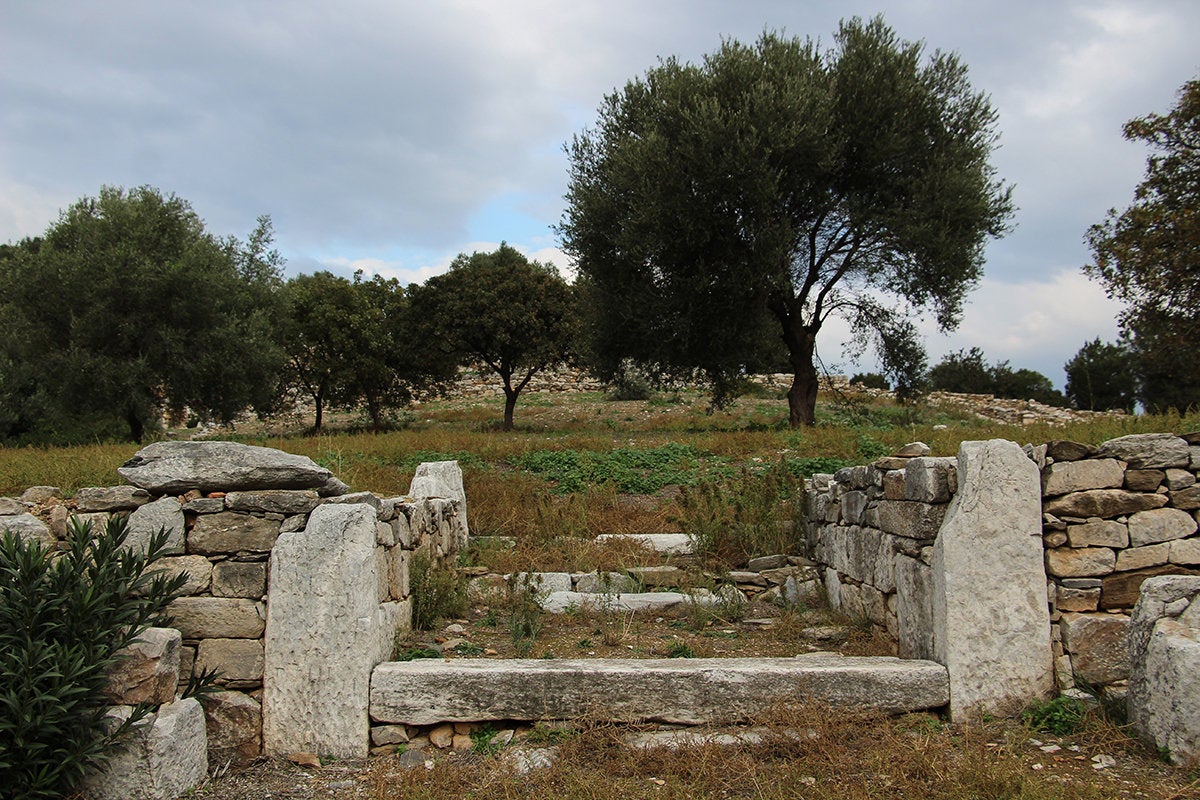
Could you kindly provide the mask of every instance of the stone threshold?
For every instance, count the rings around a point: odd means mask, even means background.
[[[946,668],[934,662],[883,657],[849,657],[823,652],[783,658],[632,659],[487,659],[423,660],[381,663],[373,672],[370,695],[370,715],[373,722],[411,725],[508,720],[594,719],[617,722],[657,722],[693,725],[728,723],[747,719],[778,704],[813,700],[839,707],[871,708],[894,714],[939,708],[949,703],[949,683]]]

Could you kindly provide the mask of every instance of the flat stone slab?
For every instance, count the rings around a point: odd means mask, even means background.
[[[876,708],[891,713],[938,708],[950,702],[946,668],[933,662],[882,657],[845,657],[827,652],[787,658],[507,660],[470,659],[420,660],[379,664],[372,676],[370,714],[374,722],[416,725],[469,721],[571,719],[585,716],[619,722],[651,721],[680,724],[722,723],[744,719],[781,702],[815,699],[835,706]]]
[[[660,553],[672,555],[693,555],[692,544],[687,534],[677,533],[665,533],[651,534],[641,533],[639,534],[602,534],[597,536],[595,541],[599,543],[607,541],[635,541],[650,549]]]
[[[597,610],[602,608],[614,611],[662,611],[674,608],[686,602],[694,602],[701,605],[712,604],[715,600],[712,595],[697,594],[693,595],[670,591],[658,592],[597,593],[593,592],[561,591],[553,591],[539,598],[542,609],[550,613],[562,613],[574,610]]]
[[[181,494],[194,488],[202,492],[282,489],[317,489],[320,494],[341,494],[330,471],[318,465],[309,458],[269,448],[219,441],[178,441],[153,443],[139,451],[117,471],[126,481],[153,494]]]

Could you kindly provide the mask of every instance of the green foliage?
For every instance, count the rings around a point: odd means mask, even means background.
[[[150,709],[137,706],[127,722],[111,733],[105,727],[107,668],[116,662],[116,652],[136,640],[147,628],[168,623],[162,612],[183,586],[186,576],[151,575],[148,570],[166,546],[167,534],[164,530],[152,537],[144,554],[126,549],[127,525],[125,516],[113,516],[103,531],[93,532],[91,524],[72,519],[64,552],[51,554],[39,542],[24,541],[7,531],[0,535],[0,781],[6,796],[26,798],[57,798],[70,793],[88,772],[104,763],[107,751]]]
[[[251,405],[262,410],[273,404],[283,360],[271,334],[279,316],[274,302],[282,259],[271,249],[270,219],[262,217],[247,243],[212,236],[186,201],[147,186],[128,190],[105,186],[96,197],[85,197],[66,209],[40,240],[25,240],[0,256],[0,437],[35,442],[63,442],[123,434],[136,442],[157,430],[161,412],[188,409],[199,418],[228,421]]]
[[[523,658],[528,656],[544,624],[545,613],[540,601],[543,592],[538,578],[535,573],[527,572],[507,576],[502,612],[507,616],[510,637],[518,656]]]
[[[1193,343],[1200,339],[1200,323],[1195,310],[1200,307],[1200,78],[1184,83],[1177,103],[1166,116],[1154,114],[1128,121],[1124,128],[1125,139],[1146,142],[1152,149],[1143,179],[1136,189],[1132,204],[1120,213],[1111,208],[1104,222],[1090,227],[1087,238],[1094,260],[1083,270],[1104,284],[1107,295],[1127,305],[1121,317],[1122,331],[1131,340],[1140,381],[1140,399],[1148,410],[1183,409],[1200,405],[1200,358]]]
[[[677,640],[672,640],[668,647],[667,654],[667,658],[695,658],[696,654],[695,650],[685,642]]]
[[[891,386],[886,377],[882,374],[869,372],[870,373],[857,373],[851,377],[849,381],[850,385],[859,385],[868,388],[883,390],[890,390]]]
[[[1036,704],[1023,712],[1021,720],[1035,730],[1059,736],[1068,736],[1077,733],[1081,730],[1088,715],[1088,709],[1084,702],[1076,698],[1059,696],[1048,701]]]
[[[1099,411],[1115,409],[1133,412],[1137,389],[1135,374],[1135,364],[1130,349],[1122,344],[1102,343],[1097,336],[1095,340],[1085,343],[1071,360],[1064,365],[1067,378],[1065,394],[1074,408]]]
[[[881,18],[841,22],[832,48],[766,31],[751,47],[730,39],[697,65],[670,58],[604,99],[595,128],[576,135],[568,147],[571,169],[566,211],[559,229],[566,251],[577,259],[586,337],[599,375],[613,375],[627,357],[656,373],[687,380],[697,371],[710,381],[718,405],[744,373],[757,365],[785,361],[797,377],[788,401],[790,424],[813,424],[817,376],[813,361],[816,336],[831,314],[846,315],[866,339],[875,339],[896,375],[924,365],[906,308],[931,308],[942,329],[956,325],[966,291],[979,279],[985,239],[1002,234],[1012,209],[1008,190],[995,180],[989,160],[995,141],[996,116],[986,96],[973,91],[956,56],[938,52],[926,57],[922,44],[900,40]]]
[[[440,619],[461,617],[465,613],[467,606],[466,587],[464,579],[452,568],[434,561],[425,548],[414,551],[410,574],[410,589],[413,602],[413,627],[418,630],[432,630]]]
[[[393,661],[411,661],[421,659],[437,659],[442,658],[442,653],[436,649],[424,647],[411,647],[395,652]]]
[[[469,736],[472,742],[472,750],[484,756],[494,755],[502,750],[504,745],[494,739],[498,731],[490,724],[486,724],[470,732]]]
[[[568,360],[578,327],[575,295],[553,266],[532,261],[505,243],[492,253],[459,254],[446,273],[430,278],[423,286],[409,287],[421,326],[422,347],[454,362],[475,364],[500,377],[506,397],[503,430],[512,430],[513,412],[519,395],[537,372]]]
[[[694,553],[700,558],[733,566],[744,565],[749,558],[760,555],[797,552],[801,527],[794,523],[795,480],[785,462],[773,468],[758,472],[744,470],[732,480],[705,480],[692,487],[684,487],[679,498],[680,512],[674,520],[691,541]]]
[[[700,453],[693,446],[676,443],[669,443],[655,448],[617,448],[610,451],[544,450],[533,451],[515,459],[515,464],[521,468],[542,475],[555,484],[555,491],[559,493],[579,492],[590,486],[612,485],[618,492],[640,494],[653,493],[668,485],[687,485],[695,483],[702,468]]]
[[[1049,378],[1035,371],[1027,369],[1014,369],[1004,360],[989,366],[984,360],[984,354],[980,348],[973,347],[969,349],[947,354],[939,363],[929,370],[928,381],[932,389],[953,392],[993,395],[997,397],[1023,400],[1032,399],[1049,405],[1062,406],[1066,404],[1066,398],[1054,388]]]

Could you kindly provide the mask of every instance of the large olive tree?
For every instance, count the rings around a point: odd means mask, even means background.
[[[616,372],[625,357],[678,376],[699,369],[711,380],[719,402],[762,352],[763,331],[773,328],[785,347],[794,378],[788,394],[790,424],[813,424],[818,381],[814,359],[817,334],[832,314],[849,318],[861,342],[875,341],[885,372],[903,386],[925,363],[909,310],[930,308],[942,330],[956,326],[965,294],[980,277],[984,243],[1003,232],[1011,213],[1010,192],[997,181],[989,160],[996,139],[994,111],[987,97],[971,88],[963,65],[951,53],[926,55],[922,43],[901,41],[881,19],[855,20],[842,23],[831,48],[766,32],[752,47],[730,40],[697,65],[668,59],[604,99],[596,126],[575,137],[568,147],[571,164],[567,209],[559,229],[565,249],[576,259],[594,333],[591,348],[602,372]]]

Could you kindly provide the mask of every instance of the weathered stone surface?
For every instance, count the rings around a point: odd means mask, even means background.
[[[1186,467],[1189,461],[1188,442],[1174,434],[1164,433],[1126,435],[1107,441],[1100,446],[1099,453],[1103,456],[1110,456],[1126,462],[1133,469]]]
[[[917,441],[905,445],[898,450],[895,454],[899,458],[910,458],[927,456],[931,451],[930,446],[923,442]]]
[[[1056,577],[1071,577],[1104,576],[1114,571],[1116,560],[1115,552],[1110,548],[1088,547],[1086,548],[1061,548],[1045,551],[1045,572]]]
[[[539,572],[535,573],[516,573],[512,575],[506,576],[506,580],[518,587],[525,586],[527,581],[531,582],[538,592],[545,593],[560,591],[572,591],[573,585],[570,573],[560,572]]]
[[[711,596],[701,595],[689,595],[679,592],[662,591],[658,592],[631,592],[614,595],[572,591],[560,591],[551,593],[539,599],[544,610],[550,613],[563,613],[572,609],[595,610],[602,608],[615,611],[657,611],[675,608],[686,602],[705,604],[713,602]]]
[[[469,535],[469,528],[467,520],[467,501],[462,481],[462,473],[457,461],[424,462],[417,467],[407,495],[415,498],[436,497],[452,499],[458,502],[458,509],[464,534]]]
[[[243,552],[269,552],[274,545],[280,531],[280,522],[235,512],[223,512],[198,517],[188,537],[188,548],[191,552],[206,554],[221,554]]]
[[[173,702],[180,665],[181,636],[179,630],[164,628],[148,628],[134,643],[116,652],[117,661],[106,670],[108,682],[104,695],[109,703],[117,705],[135,705],[143,702],[154,706]]]
[[[1172,508],[1162,508],[1135,513],[1130,517],[1128,523],[1131,545],[1135,547],[1188,537],[1197,530],[1197,521],[1185,511]]]
[[[1123,548],[1129,546],[1129,534],[1127,524],[1113,520],[1093,519],[1081,525],[1067,525],[1067,539],[1071,547],[1077,548],[1086,547],[1106,547]]]
[[[14,516],[0,517],[0,533],[6,530],[11,531],[20,539],[26,541],[31,540],[41,542],[45,548],[54,548],[57,542],[56,538],[48,526],[36,517],[28,513],[24,513]]]
[[[215,765],[223,765],[227,762],[237,765],[242,765],[254,760],[261,754],[261,735],[262,713],[261,704],[245,693],[234,691],[217,691],[199,697],[204,710],[207,732],[209,761]]]
[[[957,721],[983,712],[1006,710],[1051,693],[1054,679],[1047,612],[1048,603],[1041,537],[1042,519],[1040,472],[1016,444],[1001,439],[982,442],[963,442],[958,454],[958,489],[933,548],[933,620],[935,660],[946,665],[950,679],[950,714]]]
[[[1168,503],[1165,495],[1131,492],[1120,489],[1097,489],[1072,493],[1045,501],[1044,512],[1061,517],[1073,517],[1088,518],[1092,517],[1109,518],[1130,514],[1141,511],[1160,508]]]
[[[1059,585],[1056,592],[1055,607],[1061,612],[1088,612],[1097,610],[1099,606],[1100,588],[1075,588]]]
[[[892,658],[847,658],[828,653],[793,658],[751,659],[486,660],[458,659],[447,661],[424,660],[381,664],[375,671],[371,692],[371,717],[380,722],[426,724],[442,721],[478,721],[512,719],[564,719],[586,714],[594,718],[621,721],[647,720],[692,724],[739,720],[781,702],[808,698],[843,706],[864,706],[896,711],[939,707],[947,701],[946,672],[943,666],[926,661],[904,661]]]
[[[1185,578],[1169,577],[1147,580],[1132,616],[1129,634],[1129,655],[1131,671],[1127,700],[1129,721],[1139,735],[1154,749],[1165,748],[1175,763],[1184,763],[1200,757],[1200,705],[1193,700],[1200,696],[1200,631],[1194,623],[1169,616],[1168,609],[1186,600],[1194,607],[1200,594],[1200,577]]]
[[[895,562],[896,605],[895,610],[898,626],[898,655],[902,658],[932,659],[934,655],[933,634],[933,581],[930,567],[917,559],[898,555]]]
[[[266,591],[266,562],[223,561],[213,565],[211,591],[215,597],[233,597],[261,599]]]
[[[1170,504],[1173,508],[1189,511],[1194,511],[1200,508],[1200,486],[1193,486],[1185,489],[1173,491],[1169,492]]]
[[[1064,646],[1071,655],[1071,662],[1075,678],[1093,685],[1100,685],[1126,679],[1129,675],[1128,649],[1126,636],[1130,618],[1123,615],[1109,614],[1065,613],[1060,622]]]
[[[365,504],[335,505],[321,505],[314,510],[304,531],[280,535],[271,556],[269,587],[270,616],[266,632],[263,707],[263,748],[267,754],[285,754],[298,751],[318,752],[338,757],[366,757],[369,746],[368,693],[371,668],[389,654],[406,605],[376,602],[375,511]]]
[[[254,688],[261,684],[264,670],[264,652],[263,643],[256,639],[229,639],[214,638],[200,640],[194,667],[198,671],[206,669],[219,671],[218,682],[232,688]]]
[[[371,740],[374,745],[379,746],[399,744],[409,742],[408,726],[400,724],[401,725],[380,725],[372,726],[371,731]]]
[[[931,503],[947,502],[957,487],[957,460],[952,457],[920,457],[909,460],[905,468],[905,492],[904,499],[912,501]]]
[[[224,499],[225,507],[231,511],[260,512],[271,512],[289,515],[310,513],[320,502],[318,494],[312,490],[265,490],[263,491],[243,491],[229,492]]]
[[[756,557],[749,559],[746,566],[747,570],[760,572],[766,570],[778,569],[784,567],[788,564],[788,557],[784,554],[773,554]]]
[[[187,639],[216,638],[233,638],[256,639],[263,635],[265,623],[258,603],[247,599],[201,597],[181,597],[168,604],[167,613],[173,617],[173,624]]]
[[[1165,479],[1165,471],[1155,469],[1144,469],[1140,470],[1130,469],[1125,472],[1125,488],[1136,491],[1154,492]]]
[[[183,509],[185,512],[198,514],[208,514],[219,513],[225,509],[225,502],[223,497],[202,497],[191,500],[184,504]]]
[[[124,748],[115,751],[104,768],[85,780],[84,787],[90,800],[174,800],[192,789],[207,777],[206,733],[204,712],[196,699],[188,698],[160,707],[157,713],[135,725]],[[127,718],[131,709],[127,706],[115,706],[109,713],[115,723]]]
[[[14,516],[29,512],[28,506],[12,498],[6,497],[0,497],[0,517],[7,516]]]
[[[1196,485],[1197,481],[1196,476],[1191,472],[1185,469],[1172,468],[1165,471],[1167,488],[1171,491],[1183,490]]]
[[[273,449],[219,441],[155,442],[137,453],[117,471],[125,480],[154,494],[182,493],[195,488],[203,492],[274,489],[305,489],[322,487],[334,476],[308,458]]]
[[[603,573],[591,572],[573,576],[574,584],[574,591],[584,593],[620,593],[635,591],[635,583],[628,575],[617,572],[609,572]]]
[[[185,551],[185,523],[181,505],[177,499],[172,497],[163,497],[158,500],[138,507],[128,518],[128,534],[124,545],[134,551],[145,552],[151,538],[163,528],[167,531],[167,545],[163,551],[163,555],[182,555]]]
[[[62,493],[60,487],[48,486],[32,486],[23,491],[19,498],[21,502],[35,505],[45,503],[53,499],[61,499]]]
[[[637,585],[650,588],[659,587],[676,587],[685,573],[680,568],[672,566],[650,566],[648,567],[635,567],[628,569],[628,573]]]
[[[1065,440],[1053,440],[1047,443],[1047,455],[1057,462],[1070,462],[1088,458],[1096,453],[1096,448],[1087,444]]]
[[[77,510],[81,512],[92,512],[131,511],[149,502],[151,498],[150,493],[141,488],[125,485],[112,487],[83,487],[77,490],[75,497]]]
[[[693,551],[691,539],[685,534],[679,533],[664,533],[660,534],[601,534],[596,537],[595,541],[599,543],[610,541],[635,541],[656,552],[672,555],[691,555]]]
[[[862,523],[862,516],[867,504],[867,496],[864,491],[852,490],[842,494],[839,500],[840,504],[840,514],[843,521],[848,524],[857,525]]]
[[[1042,487],[1044,496],[1055,496],[1080,491],[1110,488],[1121,488],[1125,479],[1125,472],[1121,463],[1114,459],[1090,459],[1079,461],[1057,462],[1050,465],[1042,474]]]
[[[1147,579],[1160,576],[1187,576],[1200,574],[1199,570],[1176,564],[1170,564],[1141,570],[1114,573],[1103,578],[1101,597],[1101,609],[1133,608],[1137,601],[1142,583]]]
[[[365,504],[370,506],[376,512],[377,516],[382,507],[381,499],[373,493],[369,491],[361,491],[327,498],[322,501],[324,503],[347,504]]]
[[[946,512],[946,505],[932,505],[907,501],[881,500],[877,506],[879,527],[885,532],[907,538],[923,540],[935,538]]]
[[[1200,565],[1200,539],[1192,538],[1172,541],[1169,556],[1170,563],[1184,565]]]
[[[203,556],[196,555],[189,556],[167,557],[155,561],[148,572],[153,573],[161,572],[169,577],[182,573],[186,573],[188,578],[181,592],[183,596],[195,595],[207,591],[210,587],[213,568],[211,562]]]
[[[1119,552],[1115,568],[1117,572],[1147,568],[1168,563],[1171,546],[1171,541],[1162,543],[1125,549]]]

